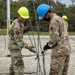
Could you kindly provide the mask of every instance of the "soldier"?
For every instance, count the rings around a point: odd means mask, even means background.
[[[64,35],[66,38],[67,40],[69,38],[68,31],[68,19],[66,15],[63,15],[62,17],[64,25]]]
[[[35,53],[34,47],[32,46],[28,46],[28,44],[23,41],[23,34],[30,30],[30,27],[26,28],[25,30],[23,22],[24,23],[29,17],[29,12],[27,8],[26,7],[22,7],[18,9],[20,10],[16,11],[18,12],[18,18],[13,21],[9,31],[9,40],[8,49],[10,50],[11,58],[12,63],[10,67],[10,75],[24,75],[24,65],[21,51],[23,47],[24,48],[31,50],[30,51]]]
[[[37,9],[37,12],[39,16],[39,19],[44,19],[46,21],[50,21],[49,31],[50,35],[50,39],[48,43],[47,41],[47,43],[43,48],[44,51],[48,49],[52,49],[51,56],[51,60],[50,71],[49,75],[67,75],[68,68],[69,64],[70,51],[70,47],[69,43],[67,43],[66,44],[66,39],[64,35],[64,26],[63,19],[51,11],[51,7],[49,5],[45,4],[40,4]],[[67,41],[68,42],[68,39]]]

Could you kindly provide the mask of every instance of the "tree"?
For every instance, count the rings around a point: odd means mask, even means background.
[[[74,5],[75,1],[75,0],[70,0],[72,3],[72,7]]]
[[[6,0],[2,1],[2,0],[0,2],[0,26],[3,27],[3,25],[6,23],[4,23],[6,19]]]
[[[53,0],[19,0],[15,2],[14,2],[11,0],[9,1],[11,1],[10,4],[10,16],[12,21],[15,17],[17,17],[18,16],[17,11],[21,6],[26,6],[29,10],[30,19],[33,26],[36,26],[36,21],[35,12],[38,20],[38,13],[37,15],[36,10],[39,4],[44,3],[46,3],[50,5],[53,12],[54,12],[60,16],[65,15],[67,15],[69,24],[70,25],[69,30],[70,30],[74,31],[75,29],[74,25],[75,27],[75,7],[74,3],[73,6],[67,7],[66,6],[66,5],[61,3],[57,0],[56,4]],[[0,0],[0,27],[4,25],[5,25],[6,28],[6,24],[4,23],[6,19],[7,15],[5,14],[7,14],[6,9],[6,0],[2,1],[4,0]],[[40,26],[41,30],[49,31],[48,30],[48,28],[45,28],[49,26],[49,23],[45,21],[41,21],[40,23],[41,25]],[[27,24],[28,26],[30,24],[28,19]],[[70,0],[73,2],[75,2],[75,0]]]

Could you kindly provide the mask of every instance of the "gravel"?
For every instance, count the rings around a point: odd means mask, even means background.
[[[40,61],[39,59],[40,63],[39,65],[41,68],[37,71],[37,65],[38,59],[36,59],[36,54],[33,53],[26,49],[22,49],[23,60],[24,62],[25,67],[25,71],[24,75],[36,75],[37,72],[37,74],[38,75],[42,75],[43,71],[43,58],[41,54],[41,50],[39,47],[39,49]],[[9,75],[8,72],[9,74],[9,69],[11,62],[11,61],[10,57],[6,57],[9,53],[10,55],[10,53],[7,47],[7,42],[9,42],[5,40],[9,40],[7,38],[7,36],[0,36],[0,75]],[[71,36],[69,37],[70,39],[71,51],[70,60],[69,64],[68,75],[75,75],[75,36]],[[44,35],[40,36],[40,38],[38,41],[38,36],[34,36],[35,37],[33,39],[33,36],[31,36],[30,37],[32,41],[33,45],[35,45],[34,43],[34,39],[35,38],[35,41],[36,45],[37,49],[35,50],[38,50],[38,46],[41,45],[42,48],[46,43],[47,42],[49,41],[49,36],[45,36]],[[49,74],[50,66],[50,58],[51,50],[48,50],[45,54],[45,62],[46,74],[48,75]],[[30,45],[31,45],[31,43],[29,39],[29,36],[25,35],[27,36],[24,36],[24,41]],[[38,43],[39,40],[39,45]]]

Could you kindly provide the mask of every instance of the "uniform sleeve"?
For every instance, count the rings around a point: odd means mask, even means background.
[[[50,38],[49,45],[50,47],[54,47],[56,44],[57,46],[57,44],[59,40],[59,27],[58,22],[54,20],[54,21],[51,22],[49,30],[50,30]]]
[[[14,37],[15,44],[22,48],[24,45],[24,47],[28,47],[27,43],[24,43],[23,38],[23,36],[20,30],[20,29],[19,25],[14,25],[13,29]]]
[[[64,21],[64,35],[65,39],[66,39],[70,38],[67,36],[69,36],[68,33],[68,21],[67,23],[64,19],[63,23]]]

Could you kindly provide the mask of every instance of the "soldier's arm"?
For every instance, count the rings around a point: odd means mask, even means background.
[[[13,29],[14,35],[14,40],[16,44],[20,47],[26,47],[27,49],[28,45],[26,42],[25,44],[22,38],[22,35],[20,31],[20,27],[16,25],[15,25]]]
[[[48,43],[50,47],[54,47],[58,44],[59,38],[59,29],[57,21],[53,21],[50,25],[51,25],[50,28],[50,39],[49,43]]]

